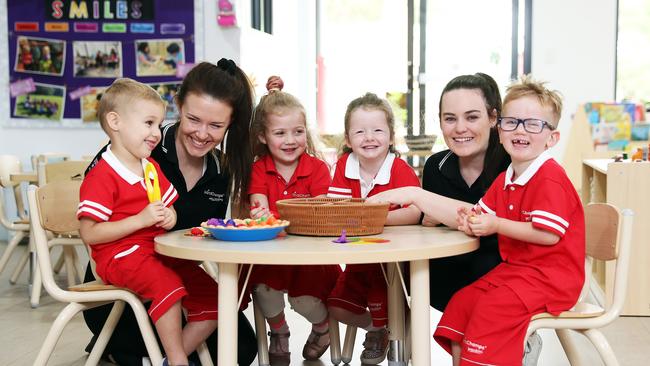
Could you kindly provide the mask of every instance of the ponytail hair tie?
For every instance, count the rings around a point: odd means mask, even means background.
[[[237,70],[237,67],[234,61],[230,59],[222,58],[217,62],[217,67],[227,72],[231,75],[234,76]]]
[[[278,76],[270,76],[266,84],[266,88],[269,93],[270,94],[274,92],[280,91],[283,89],[284,85],[283,80]]]

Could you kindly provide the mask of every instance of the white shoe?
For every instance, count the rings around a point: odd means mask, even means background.
[[[536,331],[531,334],[527,340],[524,351],[523,366],[536,366],[541,352],[542,346],[542,340],[540,335]]]

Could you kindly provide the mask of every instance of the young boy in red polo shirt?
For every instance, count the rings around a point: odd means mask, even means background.
[[[161,138],[160,125],[164,117],[165,105],[160,96],[149,86],[125,78],[116,80],[104,93],[98,107],[99,122],[111,141],[98,164],[85,177],[80,190],[80,202],[77,216],[80,221],[80,234],[85,243],[90,244],[92,257],[96,263],[96,271],[105,283],[128,288],[142,298],[153,300],[149,312],[163,346],[166,356],[163,365],[188,365],[187,356],[214,331],[217,325],[217,284],[193,262],[161,256],[154,252],[154,237],[172,228],[176,222],[176,214],[172,205],[178,196],[175,189],[166,178],[150,154]],[[151,179],[159,181],[160,197],[149,199],[147,187]],[[187,309],[188,325],[181,327],[182,307]],[[158,179],[145,168],[149,164],[153,164]]]
[[[482,236],[497,233],[503,262],[474,283],[458,291],[451,299],[434,334],[435,340],[453,356],[453,365],[522,365],[524,339],[531,317],[537,313],[548,312],[554,314],[570,309],[577,301],[584,279],[585,234],[584,229],[584,215],[581,201],[562,167],[545,151],[559,141],[559,133],[556,129],[561,115],[562,105],[560,95],[528,77],[524,77],[509,87],[503,105],[503,115],[498,120],[500,141],[513,160],[510,167],[498,177],[474,209],[458,208],[459,229],[471,235]]]

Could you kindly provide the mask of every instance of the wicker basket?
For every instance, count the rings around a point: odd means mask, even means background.
[[[312,236],[339,236],[344,228],[347,235],[356,236],[377,234],[382,233],[388,212],[389,203],[367,203],[362,199],[320,198],[299,198],[295,199],[278,200],[276,204],[281,217],[285,220],[290,221],[290,226],[286,228],[287,233]]]

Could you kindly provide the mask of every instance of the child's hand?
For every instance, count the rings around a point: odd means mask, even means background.
[[[486,236],[491,235],[498,232],[499,224],[499,219],[497,216],[488,214],[481,214],[479,215],[471,216],[469,219],[469,226],[474,235],[479,236]]]
[[[251,208],[250,212],[250,216],[252,219],[256,219],[260,218],[264,216],[268,216],[267,217],[271,215],[271,213],[268,208],[261,206],[261,205],[257,200],[254,205]]]
[[[173,211],[167,207],[164,207],[164,219],[156,224],[157,227],[160,227],[166,230],[168,230],[172,229],[175,224],[175,219]]]
[[[165,207],[161,201],[156,201],[149,204],[137,215],[141,222],[143,227],[147,227],[155,225],[161,223],[165,218]]]

